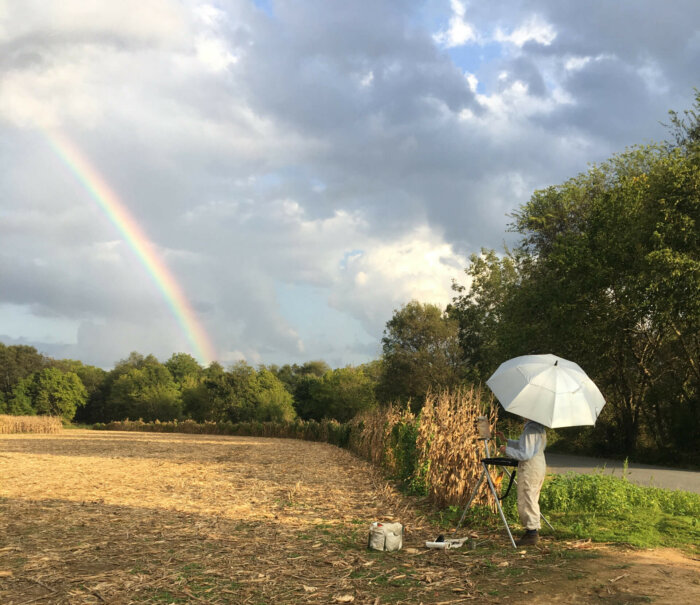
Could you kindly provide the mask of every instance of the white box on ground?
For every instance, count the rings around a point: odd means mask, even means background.
[[[370,526],[368,541],[368,548],[381,551],[396,551],[402,549],[403,533],[403,527],[401,523],[389,523],[373,522]]]

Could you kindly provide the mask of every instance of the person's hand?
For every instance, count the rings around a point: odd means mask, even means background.
[[[499,449],[500,453],[505,454],[506,448],[506,446],[505,445],[501,445]]]

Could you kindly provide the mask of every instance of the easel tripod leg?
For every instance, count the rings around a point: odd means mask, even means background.
[[[457,525],[456,529],[460,528],[464,520],[467,511],[470,507],[484,479],[485,471],[482,471],[482,473],[464,509],[460,519]]]
[[[516,545],[508,524],[501,506],[499,498],[497,492],[488,472],[488,470],[484,464],[487,480],[490,488],[494,496],[500,516],[505,526],[512,545],[514,549],[518,549]]]

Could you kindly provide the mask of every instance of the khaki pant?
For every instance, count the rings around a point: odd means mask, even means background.
[[[544,453],[538,453],[528,461],[520,461],[518,465],[517,488],[517,505],[519,517],[523,526],[529,530],[540,529],[540,515],[539,498],[541,487],[545,478],[546,468]]]

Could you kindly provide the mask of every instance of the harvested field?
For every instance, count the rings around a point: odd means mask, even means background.
[[[370,465],[333,446],[292,440],[169,434],[68,431],[55,435],[0,435],[0,604],[13,605],[36,603],[321,603],[420,603],[505,602],[514,597],[523,602],[606,603],[700,603],[700,563],[678,553],[614,549],[582,543],[566,545],[550,539],[526,553],[513,552],[502,535],[479,536],[477,550],[429,551],[421,547],[426,539],[434,539],[437,531],[422,514],[420,504],[395,492]],[[399,520],[407,526],[405,549],[397,553],[376,553],[365,550],[367,527],[373,520]]]

